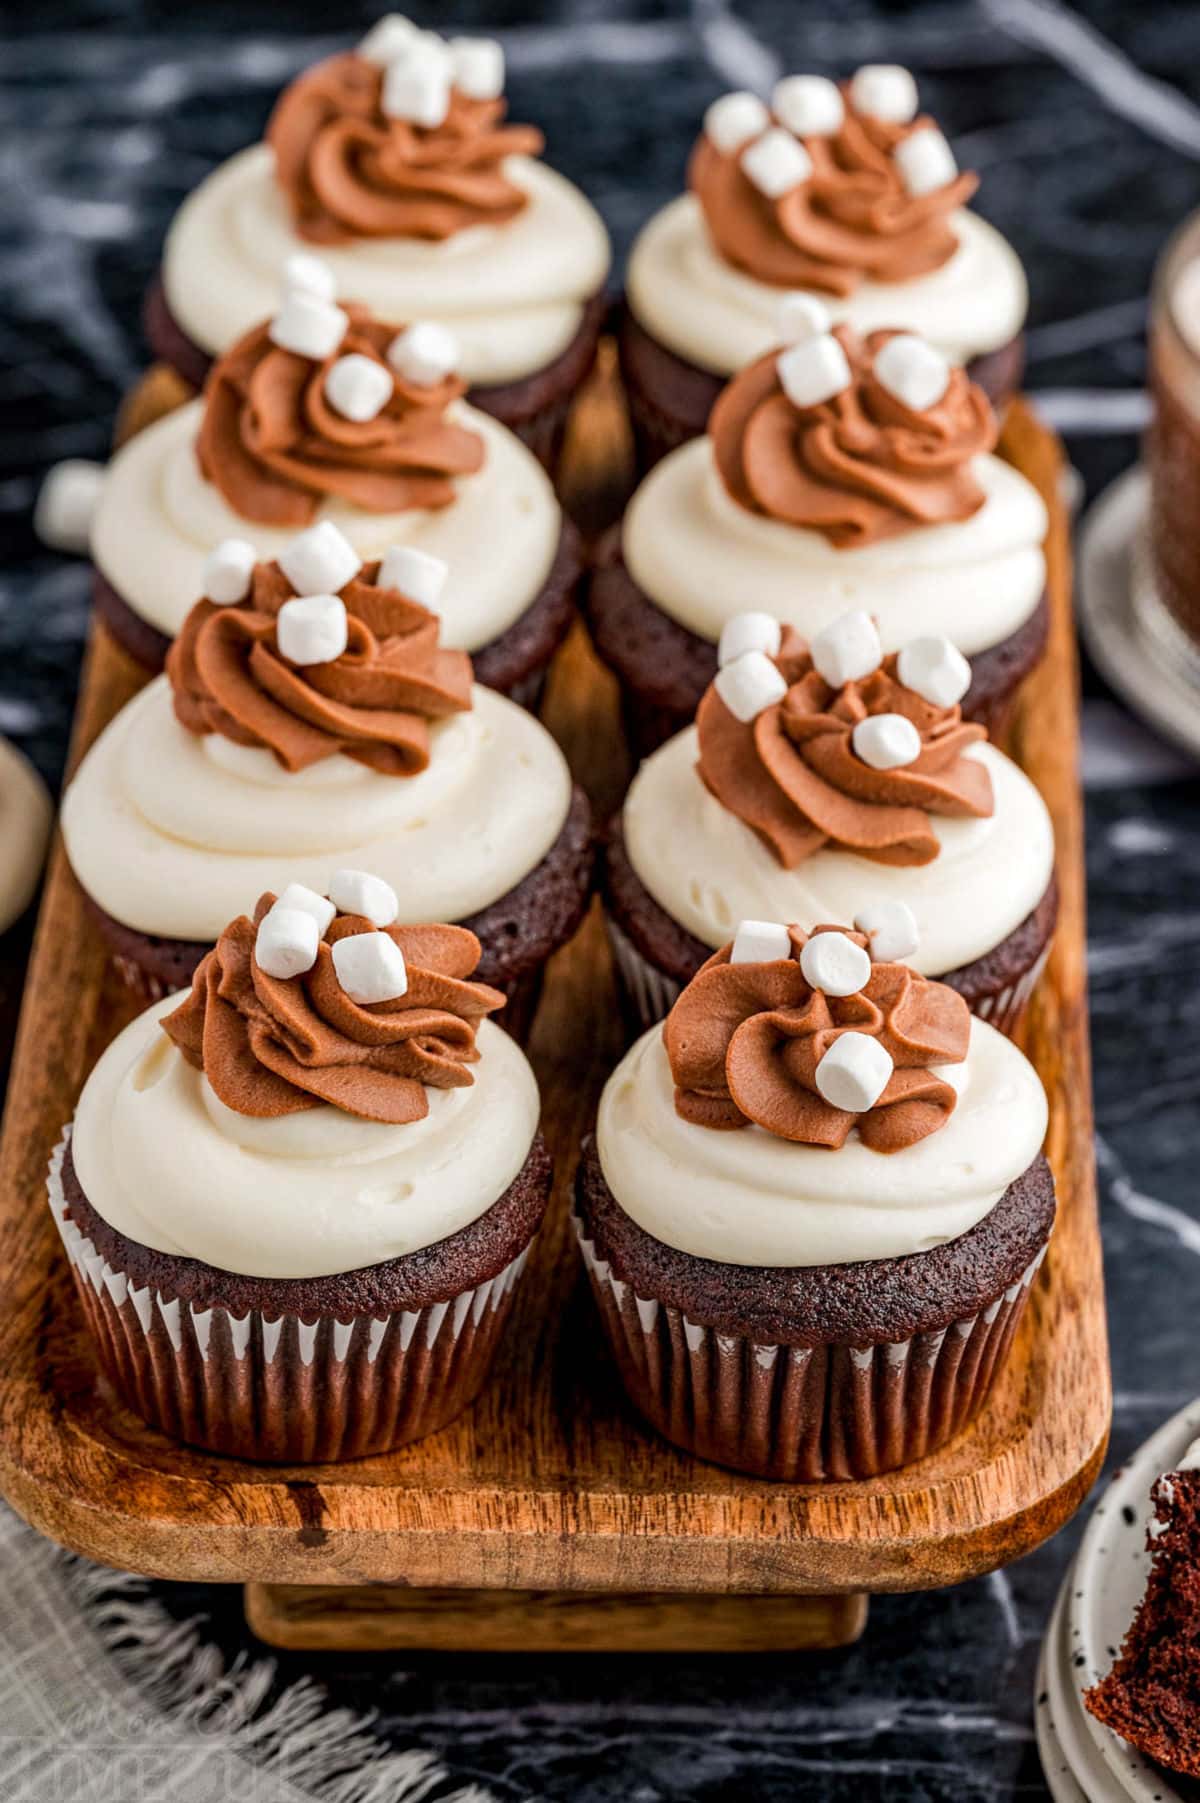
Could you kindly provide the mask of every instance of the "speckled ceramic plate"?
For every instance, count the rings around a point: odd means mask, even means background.
[[[1038,1748],[1045,1779],[1055,1803],[1089,1803],[1089,1793],[1081,1786],[1068,1746],[1082,1738],[1086,1743],[1085,1751],[1099,1768],[1102,1783],[1109,1784],[1108,1773],[1078,1724],[1070,1719],[1077,1706],[1073,1694],[1063,1682],[1062,1665],[1062,1626],[1064,1614],[1064,1593],[1060,1591],[1042,1647],[1037,1670],[1035,1697],[1035,1726]],[[1058,1682],[1051,1687],[1051,1671],[1057,1674]]]

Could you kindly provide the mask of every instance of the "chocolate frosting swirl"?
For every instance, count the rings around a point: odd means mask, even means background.
[[[748,511],[819,532],[840,549],[857,547],[920,527],[964,520],[980,509],[986,498],[971,469],[972,458],[993,448],[998,426],[986,394],[959,368],[952,369],[943,398],[922,411],[913,410],[883,386],[874,373],[874,357],[897,332],[879,329],[862,339],[847,326],[832,331],[844,349],[854,379],[845,391],[815,406],[799,408],[785,394],[776,369],[777,351],[767,354],[739,373],[719,395],[708,424],[718,471],[730,496]]]
[[[988,768],[963,753],[988,735],[982,726],[962,721],[960,706],[939,708],[899,682],[896,656],[888,656],[872,675],[836,690],[818,674],[804,641],[787,626],[776,663],[789,686],[786,696],[747,724],[737,720],[711,684],[698,709],[699,775],[715,798],[757,832],[784,868],[793,868],[827,844],[883,863],[904,866],[926,864],[938,856],[939,844],[928,815],[987,817],[994,807]],[[876,714],[899,714],[910,720],[921,736],[921,752],[913,764],[884,771],[870,767],[853,752],[852,731],[859,721]]]
[[[465,393],[465,384],[454,375],[426,388],[407,382],[386,363],[386,351],[400,328],[373,319],[365,306],[345,304],[350,323],[342,343],[330,358],[317,362],[272,344],[266,324],[250,331],[215,362],[207,381],[197,450],[201,471],[242,519],[293,529],[311,523],[324,499],[335,497],[374,514],[447,506],[455,499],[454,477],[478,472],[484,462],[484,442],[478,433],[444,418],[448,407]],[[334,360],[356,352],[384,365],[395,383],[390,399],[374,419],[357,423],[336,412],[325,395],[325,381]]]
[[[430,130],[384,114],[380,102],[384,71],[353,51],[323,61],[301,74],[280,96],[264,136],[275,153],[276,178],[290,208],[297,233],[314,243],[335,244],[356,238],[394,237],[443,240],[471,226],[507,224],[527,205],[527,193],[504,173],[504,158],[515,155],[537,156],[543,148],[543,135],[534,127],[505,125],[505,100],[475,100],[454,89],[444,123]]]
[[[365,917],[337,915],[321,941],[312,970],[290,980],[268,977],[254,958],[257,925],[276,900],[269,892],[259,900],[253,920],[243,914],[228,926],[197,969],[189,997],[160,1024],[189,1063],[204,1073],[218,1099],[240,1115],[271,1119],[329,1104],[358,1117],[394,1124],[419,1120],[428,1113],[427,1090],[469,1086],[474,1081],[468,1066],[480,1059],[475,1036],[480,1020],[505,1004],[502,992],[468,980],[480,957],[480,942],[467,928],[443,925],[394,926],[383,929],[404,954],[409,984],[404,997],[364,1007],[352,1001],[338,983],[330,947],[343,937],[377,930]]]
[[[813,165],[811,177],[776,200],[763,195],[740,167],[741,150],[723,152],[704,134],[689,160],[688,184],[699,200],[710,235],[723,259],[760,281],[783,288],[818,289],[844,297],[866,279],[882,283],[907,281],[943,266],[954,253],[958,243],[948,217],[971,198],[979,182],[975,174],[963,173],[931,194],[909,195],[893,158],[900,141],[934,122],[925,114],[903,126],[853,112],[844,86],[845,119],[837,134],[803,139]]]
[[[837,999],[809,986],[797,958],[810,935],[792,926],[793,958],[771,962],[731,964],[728,944],[712,956],[679,997],[664,1026],[664,1040],[676,1089],[676,1110],[683,1119],[707,1128],[730,1131],[753,1123],[785,1141],[838,1149],[856,1126],[863,1143],[878,1153],[894,1153],[912,1145],[944,1125],[956,1103],[956,1091],[927,1067],[965,1060],[970,1036],[970,1014],[964,999],[948,987],[921,977],[903,964],[876,963],[862,992]],[[846,1030],[879,1038],[896,1067],[873,1108],[857,1115],[826,1102],[815,1086],[816,1067],[833,1042]],[[846,936],[867,949],[865,936],[850,931]],[[817,926],[812,934],[845,929]]]
[[[294,592],[276,563],[257,563],[246,602],[228,607],[203,600],[191,609],[165,663],[178,720],[196,735],[216,733],[239,744],[269,749],[284,768],[295,773],[338,752],[386,775],[414,776],[429,766],[429,722],[471,708],[472,665],[468,654],[439,647],[439,617],[393,588],[378,587],[379,563],[369,564],[340,592],[348,614],[347,650],[330,662],[297,667],[280,654],[276,641],[276,615]]]

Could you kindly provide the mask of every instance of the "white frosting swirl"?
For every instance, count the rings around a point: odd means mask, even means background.
[[[215,355],[276,310],[283,262],[295,252],[317,253],[333,271],[340,297],[361,302],[384,320],[434,319],[452,328],[462,349],[462,374],[473,385],[517,381],[550,364],[567,346],[581,325],[583,304],[604,285],[612,258],[608,237],[598,213],[575,186],[540,161],[521,157],[506,159],[503,174],[529,194],[529,203],[515,219],[501,226],[474,226],[439,242],[400,238],[367,238],[339,246],[315,246],[296,235],[285,199],[275,179],[273,154],[266,144],[256,144],[220,165],[185,201],[167,234],[163,270],[166,297],[173,317],[192,340]]]
[[[296,774],[285,771],[270,752],[188,732],[175,718],[168,678],[162,675],[123,709],[91,748],[63,798],[62,827],[67,855],[82,886],[110,915],[137,931],[208,942],[262,893],[295,880],[324,894],[335,867],[365,868],[386,879],[398,893],[403,923],[464,920],[507,893],[542,860],[562,830],[571,799],[571,777],[558,745],[532,715],[495,692],[475,685],[471,710],[432,726],[429,766],[411,779],[379,773],[338,753]]]
[[[984,764],[991,775],[995,802],[993,815],[981,819],[929,817],[940,847],[938,858],[923,866],[888,866],[846,850],[825,847],[791,870],[785,869],[753,830],[709,793],[696,771],[698,736],[694,726],[674,737],[643,764],[629,791],[623,814],[624,839],[633,868],[649,893],[676,921],[713,949],[731,940],[740,919],[780,920],[805,927],[850,920],[868,903],[900,899],[913,910],[920,935],[919,951],[908,961],[924,975],[942,975],[992,950],[1025,919],[1045,894],[1053,871],[1054,839],[1049,812],[1033,784],[1013,762],[989,744],[975,744],[964,754]]]
[[[179,1004],[177,997],[164,1000],[136,1018],[106,1050],[83,1088],[73,1129],[72,1154],[81,1186],[93,1208],[114,1230],[150,1249],[195,1258],[237,1275],[278,1279],[312,1278],[355,1270],[435,1244],[480,1218],[508,1187],[524,1164],[537,1129],[540,1099],[531,1067],[511,1037],[489,1020],[480,1025],[471,1087],[428,1091],[429,1113],[422,1121],[397,1125],[361,1120],[327,1105],[274,1120],[240,1117],[217,1099],[203,1074],[188,1063],[157,1024]]]
[[[703,436],[685,444],[658,463],[636,491],[625,514],[621,538],[625,562],[634,581],[662,611],[699,636],[715,643],[728,619],[749,606],[770,613],[810,638],[850,608],[862,608],[876,617],[885,653],[922,634],[946,635],[968,658],[1009,637],[1033,614],[1046,584],[1043,542],[1049,525],[1046,508],[1036,489],[1012,466],[991,455],[975,458],[972,470],[987,498],[969,520],[919,528],[861,547],[840,550],[815,531],[752,513],[732,499],[716,471],[711,440]]]
[[[712,245],[697,198],[685,194],[651,218],[633,245],[627,279],[627,296],[634,315],[645,330],[670,350],[713,374],[731,375],[778,343],[778,312],[783,290],[761,282],[727,263]],[[958,252],[940,269],[909,281],[887,284],[865,281],[849,297],[819,294],[835,323],[848,322],[861,332],[900,327],[925,337],[956,364],[1003,346],[1021,332],[1028,306],[1027,284],[1020,261],[1005,239],[980,217],[964,209],[949,221],[959,240]]]
[[[23,913],[33,897],[42,870],[53,817],[53,806],[44,782],[29,760],[7,740],[0,739],[0,916],[0,932],[4,931]]]
[[[449,563],[450,575],[438,608],[444,645],[474,651],[506,631],[544,586],[558,546],[563,519],[551,482],[535,458],[514,435],[485,414],[460,402],[447,415],[484,436],[487,458],[478,474],[457,479],[455,500],[445,508],[376,515],[342,502],[326,502],[317,517],[333,520],[367,562],[394,543],[410,544]],[[203,564],[211,548],[225,537],[248,538],[263,561],[275,558],[297,532],[245,521],[201,474],[194,448],[203,404],[197,400],[135,435],[110,463],[92,525],[91,554],[102,573],[131,608],[163,633],[173,636],[204,589]]]
[[[961,1236],[989,1213],[1010,1183],[1025,1171],[1041,1148],[1047,1125],[1046,1097],[1036,1073],[1016,1047],[984,1022],[973,1018],[967,1060],[936,1070],[958,1092],[958,1102],[944,1127],[900,1152],[885,1156],[868,1150],[854,1131],[840,1150],[796,1145],[752,1125],[738,1132],[712,1130],[681,1119],[674,1108],[674,1086],[660,1027],[653,1028],[635,1044],[608,1081],[599,1106],[597,1144],[604,1177],[622,1209],[649,1235],[680,1251],[722,1263],[783,1268],[854,1262],[923,1252]]]

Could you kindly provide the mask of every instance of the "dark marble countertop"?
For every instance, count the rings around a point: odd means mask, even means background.
[[[1029,385],[1065,437],[1090,496],[1133,459],[1142,419],[1145,297],[1152,259],[1174,223],[1200,199],[1200,8],[1162,0],[1002,0],[811,4],[806,0],[580,0],[465,0],[453,9],[418,5],[423,23],[501,30],[508,50],[513,111],[545,126],[549,157],[597,199],[623,251],[642,217],[676,192],[699,111],[718,92],[804,66],[836,73],[867,59],[904,61],[982,186],[978,203],[1019,248],[1032,285]],[[0,504],[6,553],[0,575],[0,730],[27,748],[52,782],[61,772],[86,619],[88,572],[37,545],[29,514],[44,469],[64,456],[104,457],[116,404],[145,364],[137,311],[168,220],[183,196],[213,165],[257,136],[275,91],[299,65],[361,32],[375,9],[211,0],[203,9],[115,0],[8,10],[0,50]],[[986,1800],[1045,1796],[1033,1739],[1031,1695],[1036,1655],[1056,1585],[1077,1540],[1078,1525],[1017,1566],[951,1592],[876,1601],[865,1640],[844,1654],[817,1657],[283,1659],[281,1677],[316,1671],[342,1702],[375,1706],[387,1733],[438,1752],[460,1784],[476,1778],[497,1799],[618,1800]],[[1131,719],[1089,671],[1085,701],[1091,995],[1100,1171],[1115,1389],[1114,1459],[1200,1389],[1200,1194],[1200,795],[1194,770]],[[209,1615],[214,1637],[231,1652],[247,1640],[235,1591],[161,1588],[172,1609]]]

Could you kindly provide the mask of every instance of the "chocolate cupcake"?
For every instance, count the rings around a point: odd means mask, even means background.
[[[717,668],[717,643],[730,618],[752,605],[812,637],[852,606],[875,616],[886,652],[917,636],[945,636],[971,661],[972,677],[963,712],[1000,737],[1022,678],[1040,661],[1049,631],[1042,544],[1049,523],[1042,499],[1022,474],[992,454],[998,429],[986,394],[931,346],[910,334],[881,329],[862,339],[844,325],[828,330],[821,305],[796,296],[779,321],[792,342],[752,364],[724,388],[707,432],[666,457],[636,490],[622,522],[601,545],[587,605],[596,648],[620,678],[631,745],[642,756],[688,723]]]
[[[550,1163],[538,1131],[539,1101],[534,1074],[513,1040],[485,1018],[503,1005],[503,995],[472,978],[479,943],[461,927],[376,927],[371,914],[342,911],[320,897],[267,896],[223,930],[186,999],[161,1002],[137,1018],[104,1053],[84,1088],[73,1124],[51,1163],[49,1197],[104,1372],[129,1407],[168,1434],[215,1451],[261,1461],[333,1460],[380,1452],[433,1432],[461,1412],[482,1384],[549,1195]]]
[[[605,307],[603,292],[612,254],[602,220],[578,189],[539,159],[544,139],[537,128],[506,122],[504,55],[494,39],[443,39],[392,13],[381,19],[356,50],[325,59],[303,72],[282,92],[263,140],[219,166],[185,202],[167,235],[162,272],[147,298],[145,325],[154,352],[198,388],[211,366],[271,309],[280,268],[292,257],[304,271],[318,249],[338,290],[359,297],[384,318],[428,317],[455,330],[471,401],[518,435],[548,469],[558,460],[571,400],[592,367]]]
[[[796,918],[805,926],[848,916],[870,933],[876,954],[903,961],[961,992],[974,1012],[1008,1034],[1014,1031],[1045,963],[1057,915],[1053,826],[1033,783],[960,712],[970,675],[966,661],[946,639],[920,638],[885,658],[870,617],[851,612],[808,644],[763,613],[735,616],[723,633],[720,670],[701,701],[696,723],[655,752],[642,766],[607,837],[604,885],[616,965],[630,1016],[639,1030],[662,1018],[738,919]]]
[[[727,94],[710,106],[688,168],[688,192],[653,217],[635,242],[629,264],[621,362],[642,469],[706,429],[709,414],[726,380],[774,345],[778,298],[789,290],[821,295],[835,320],[865,332],[892,325],[920,335],[982,386],[999,409],[1016,390],[1021,376],[1027,287],[1019,259],[998,232],[966,207],[978,178],[958,171],[952,152],[930,116],[918,113],[917,84],[903,67],[868,65],[843,86],[814,75],[786,76],[774,89],[770,109],[749,92]]]
[[[479,679],[529,705],[537,705],[550,659],[571,623],[581,563],[580,542],[537,461],[509,431],[465,402],[453,335],[426,320],[403,327],[383,323],[359,304],[340,305],[289,285],[273,318],[252,329],[213,365],[204,396],[135,435],[110,464],[92,523],[96,607],[115,636],[139,662],[156,670],[201,587],[205,560],[214,543],[231,537],[248,541],[264,560],[277,556],[300,527],[330,522],[346,536],[360,561],[377,558],[394,542],[449,562],[455,578],[441,605],[447,643],[474,654]],[[336,592],[335,570],[323,586]]]
[[[522,1035],[531,1021],[546,959],[575,932],[588,902],[592,861],[590,809],[555,742],[531,713],[473,680],[469,656],[439,645],[439,617],[416,598],[437,601],[448,572],[438,561],[403,544],[366,565],[327,520],[286,544],[277,563],[254,562],[251,546],[237,540],[219,545],[205,566],[204,598],[191,608],[161,675],[127,705],[92,746],[64,795],[62,826],[67,855],[126,981],[150,999],[185,985],[243,896],[281,880],[323,894],[336,870],[370,869],[381,879],[378,925],[448,918],[475,931],[482,947],[480,977],[509,996],[506,1024]]]
[[[1012,1043],[969,1013],[961,996],[897,963],[872,961],[865,935],[822,926],[811,933],[762,921],[744,924],[683,991],[664,1026],[642,1036],[608,1081],[577,1184],[578,1232],[604,1328],[633,1403],[661,1434],[701,1458],[785,1482],[867,1478],[933,1453],[976,1415],[1006,1355],[1054,1222],[1054,1185],[1041,1151],[1048,1111],[1038,1076]]]

